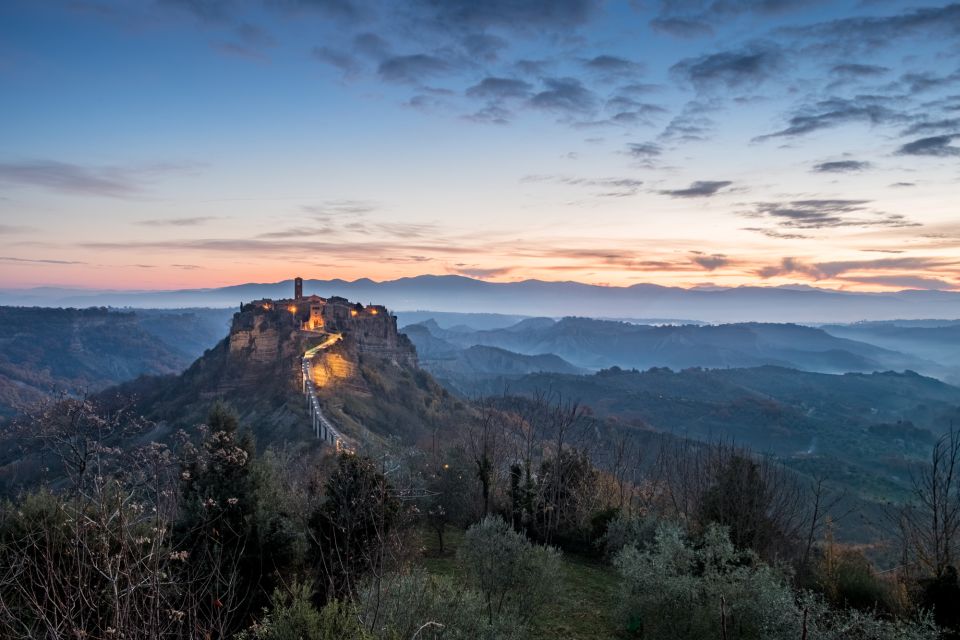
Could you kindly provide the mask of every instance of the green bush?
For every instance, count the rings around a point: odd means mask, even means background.
[[[927,617],[916,621],[887,621],[865,611],[831,609],[824,600],[810,594],[795,595],[782,572],[761,562],[753,552],[737,550],[730,540],[726,528],[711,524],[700,540],[690,541],[677,526],[661,525],[653,542],[645,551],[628,545],[614,559],[622,578],[623,613],[628,631],[647,640],[700,640],[706,638],[725,638],[729,640],[795,640],[802,637],[813,640],[935,640],[938,631]]]
[[[360,619],[353,607],[338,601],[332,601],[319,611],[311,604],[311,590],[304,586],[294,586],[292,594],[286,597],[278,593],[274,597],[273,610],[259,623],[236,636],[236,640],[367,640],[371,638],[360,623]]]
[[[491,623],[496,616],[511,609],[521,620],[529,620],[545,603],[556,595],[557,582],[556,578],[560,569],[560,553],[555,548],[535,545],[513,529],[499,516],[489,516],[468,529],[458,552],[458,559],[470,584],[481,593],[486,604],[488,619]]]
[[[796,629],[795,621],[786,619],[782,612],[794,609],[792,593],[779,572],[759,562],[753,553],[735,550],[724,528],[712,524],[707,529],[701,542],[695,546],[686,539],[678,527],[661,525],[649,550],[641,551],[633,546],[626,547],[616,556],[615,564],[623,578],[623,606],[628,628],[646,638],[682,639],[721,638],[737,639],[787,637],[787,631]]]
[[[376,583],[371,583],[361,595],[360,600],[364,624],[378,640],[406,639],[415,637],[420,640],[518,640],[527,636],[525,623],[511,610],[503,610],[489,618],[486,599],[478,591],[456,584],[452,578],[428,575],[420,569],[410,573],[388,576]]]

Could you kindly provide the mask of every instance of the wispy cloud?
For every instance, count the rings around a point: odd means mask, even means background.
[[[161,218],[144,220],[136,222],[137,225],[152,227],[182,227],[199,226],[221,218],[215,216],[197,216],[193,217]]]
[[[670,190],[660,190],[658,193],[672,197],[679,198],[692,198],[711,197],[715,195],[723,189],[733,184],[731,181],[695,181],[689,187]]]
[[[843,161],[836,161],[820,163],[813,166],[812,171],[818,173],[846,173],[863,171],[872,167],[871,163],[866,161],[845,160]]]
[[[87,262],[55,259],[35,259],[14,257],[0,256],[0,261],[15,263],[40,264],[71,265],[87,264]]]
[[[742,213],[745,217],[766,219],[783,228],[807,230],[830,228],[853,227],[911,227],[920,225],[899,214],[893,214],[871,209],[867,200],[838,199],[809,199],[784,202],[756,202],[753,209]]]
[[[945,157],[960,156],[960,147],[956,147],[951,144],[954,139],[960,138],[960,134],[945,135],[922,138],[902,145],[896,152],[901,155]]]
[[[115,198],[131,198],[143,195],[146,183],[151,179],[163,175],[195,170],[200,166],[192,163],[160,163],[151,165],[122,167],[87,167],[63,162],[46,160],[0,163],[0,183],[15,185],[39,187],[64,193]]]

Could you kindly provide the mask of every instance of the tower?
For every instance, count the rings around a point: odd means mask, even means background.
[[[303,281],[301,277],[296,277],[294,281],[295,289],[295,300],[299,300],[303,298]]]

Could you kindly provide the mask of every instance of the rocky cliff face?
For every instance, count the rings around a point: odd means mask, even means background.
[[[334,336],[340,336],[340,340],[333,348],[317,353],[314,364],[317,372],[330,377],[331,381],[340,380],[347,382],[354,380],[359,358],[370,356],[391,361],[402,366],[416,366],[416,351],[409,339],[397,331],[396,319],[384,307],[353,304],[343,299],[333,298],[329,300],[305,299],[298,301],[260,301],[246,305],[234,316],[229,336],[224,375],[220,379],[219,391],[227,392],[261,384],[266,380],[287,380],[290,387],[299,387],[301,358],[305,350]]]

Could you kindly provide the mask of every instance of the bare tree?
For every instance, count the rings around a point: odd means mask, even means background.
[[[913,501],[900,509],[897,515],[905,561],[936,577],[941,577],[948,567],[954,567],[960,527],[960,433],[951,425],[949,431],[938,439],[935,443],[928,463],[920,466],[911,474]]]

